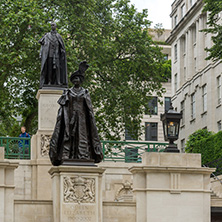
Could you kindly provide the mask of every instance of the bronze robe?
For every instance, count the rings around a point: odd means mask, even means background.
[[[41,45],[40,53],[41,61],[41,69],[40,84],[40,88],[42,88],[45,83],[46,85],[48,81],[47,70],[47,60],[49,56],[50,38],[50,33],[46,33],[39,41],[39,42]],[[63,86],[67,87],[68,83],[67,68],[67,63],[65,50],[65,46],[62,37],[61,38],[60,34],[56,33],[56,37],[58,41],[59,47],[59,53],[58,51],[59,57],[57,61],[56,59],[56,63],[59,63],[58,66],[60,70],[60,81]]]
[[[71,89],[65,90],[58,102],[60,105],[58,112],[57,120],[50,144],[50,150],[49,154],[51,161],[53,165],[60,165],[64,159],[76,159],[89,160],[93,159],[96,164],[101,161],[103,157],[101,145],[96,125],[91,102],[90,96],[87,90],[83,88],[77,93],[72,87]]]

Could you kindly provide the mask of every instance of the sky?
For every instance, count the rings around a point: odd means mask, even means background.
[[[164,29],[171,29],[171,20],[169,14],[170,16],[171,10],[171,4],[175,1],[173,0],[131,0],[131,4],[134,4],[135,6],[138,10],[140,13],[142,10],[143,9],[148,9],[148,20],[152,21],[153,22],[151,26],[152,28],[155,24],[159,23],[162,23]]]

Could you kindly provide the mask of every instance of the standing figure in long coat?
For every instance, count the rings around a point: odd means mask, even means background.
[[[60,106],[58,113],[57,120],[50,144],[50,151],[49,153],[50,159],[53,165],[58,165],[62,164],[66,160],[79,160],[92,161],[92,160],[96,163],[100,162],[103,158],[102,150],[100,141],[96,125],[90,97],[88,90],[81,87],[81,83],[83,82],[84,78],[84,71],[88,68],[88,64],[85,61],[80,63],[79,70],[72,74],[70,80],[74,85],[72,88],[65,90],[58,102]]]
[[[57,33],[56,28],[56,23],[52,22],[51,24],[51,28],[52,28],[51,32],[45,34],[39,41],[41,45],[40,53],[41,63],[40,89],[44,86],[52,86],[63,87],[67,87],[68,82],[67,77],[67,65],[65,47],[62,37]]]

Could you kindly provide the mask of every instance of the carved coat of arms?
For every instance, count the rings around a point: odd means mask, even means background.
[[[95,179],[93,178],[85,178],[80,176],[76,177],[68,177],[68,176],[63,178],[63,184],[64,190],[63,188],[64,194],[64,202],[67,203],[79,203],[77,204],[84,203],[94,203],[95,201]]]

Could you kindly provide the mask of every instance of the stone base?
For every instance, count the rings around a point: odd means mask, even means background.
[[[210,222],[210,197],[211,193],[210,186],[210,174],[216,169],[204,168],[201,167],[201,154],[189,154],[167,153],[144,153],[141,166],[134,166],[129,169],[133,176],[133,190],[136,200],[136,222],[169,222],[167,221],[175,222]]]
[[[3,222],[13,222],[14,220],[14,190],[15,186],[14,181],[14,172],[15,170],[18,166],[18,162],[14,162],[12,163],[9,161],[4,160],[4,147],[0,147],[0,221]]]
[[[63,160],[62,165],[65,166],[63,165],[70,166],[86,166],[97,167],[97,165],[95,165],[94,160],[89,160],[73,159],[69,159],[67,160]]]
[[[59,108],[59,104],[57,102],[58,100],[61,96],[63,92],[63,90],[43,89],[39,89],[36,97],[38,100],[38,130],[54,130],[55,125],[56,121],[57,113]]]
[[[101,187],[102,179],[102,175],[105,170],[99,167],[69,166],[59,166],[57,167],[53,167],[48,171],[52,178],[52,185],[53,207],[53,214],[54,222],[77,222],[81,221],[94,222],[102,222],[102,185]]]

